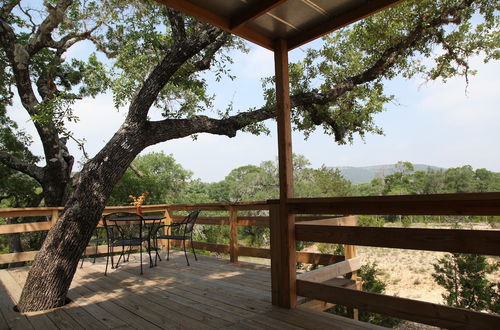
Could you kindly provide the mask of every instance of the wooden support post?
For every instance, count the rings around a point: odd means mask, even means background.
[[[53,209],[55,210],[52,210],[51,215],[51,226],[54,226],[57,221],[59,218],[59,211],[57,209]]]
[[[344,255],[346,259],[346,260],[356,258],[357,256],[356,250],[356,246],[354,245],[349,245],[345,244],[344,247]],[[362,288],[362,284],[360,280],[358,279],[356,271],[349,273],[349,278],[356,281],[356,289],[361,290]],[[360,319],[359,318],[359,310],[354,308],[347,308],[348,316],[356,320]],[[357,225],[357,221],[357,217],[354,217],[356,221],[354,225]],[[344,217],[348,217],[350,216],[346,216]]]
[[[293,197],[293,171],[291,129],[291,106],[289,92],[288,49],[286,40],[277,40],[275,47],[275,69],[276,91],[276,104],[278,135],[278,154],[279,166],[280,200],[279,205],[272,205],[270,212],[271,238],[272,296],[273,304],[287,308],[295,308],[297,303],[296,286],[296,263],[295,222],[294,215],[289,214],[288,205],[288,199]]]
[[[230,258],[230,262],[235,263],[239,262],[238,261],[238,234],[237,227],[238,223],[237,214],[238,210],[233,207],[230,207],[230,214],[229,218],[230,224],[230,237],[229,235],[230,240],[229,244]]]

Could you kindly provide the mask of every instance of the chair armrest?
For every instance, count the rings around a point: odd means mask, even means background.
[[[185,223],[181,223],[173,222],[174,223],[161,225],[160,226],[156,228],[154,234],[153,232],[152,236],[156,236],[161,228],[175,228],[179,227],[183,225],[187,225]]]

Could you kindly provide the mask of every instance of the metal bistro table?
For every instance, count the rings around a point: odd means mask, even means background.
[[[110,255],[112,268],[117,268],[122,258],[124,262],[129,260],[132,247],[139,246],[140,258],[141,275],[143,274],[142,259],[142,246],[146,241],[150,262],[150,268],[154,266],[151,254],[152,246],[151,239],[156,227],[160,224],[164,216],[143,216],[139,214],[119,212],[106,215],[103,219],[104,226],[106,229],[108,244],[108,255],[106,263],[106,267],[105,276],[107,273],[107,269]],[[113,248],[122,246],[122,251],[118,260],[115,265],[113,258]],[[128,247],[128,254],[125,260],[125,247]]]

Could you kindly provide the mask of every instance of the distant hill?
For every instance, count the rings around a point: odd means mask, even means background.
[[[337,167],[341,172],[343,176],[354,184],[369,183],[373,178],[386,176],[396,172],[396,167],[395,163],[390,165],[379,165],[360,167],[353,167],[349,166],[341,167]],[[419,171],[420,170],[425,171],[429,168],[435,170],[445,170],[445,168],[438,167],[424,164],[413,164],[415,171]]]

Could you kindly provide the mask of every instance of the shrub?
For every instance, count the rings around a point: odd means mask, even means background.
[[[363,285],[362,287],[363,291],[381,294],[385,293],[386,284],[376,277],[382,273],[377,267],[376,262],[371,264],[363,265],[358,272],[358,276],[363,279]],[[359,320],[365,322],[385,327],[394,327],[401,323],[401,319],[393,317],[365,311],[359,311]],[[326,311],[328,312],[343,316],[348,316],[348,311],[346,307],[341,305],[337,305]]]
[[[453,253],[438,260],[438,263],[434,264],[435,273],[432,275],[436,282],[448,291],[443,295],[447,305],[461,308],[465,308],[480,311],[487,310],[496,313],[500,313],[500,298],[498,284],[490,282],[486,276],[498,269],[498,262],[490,266],[485,257],[478,255]]]

